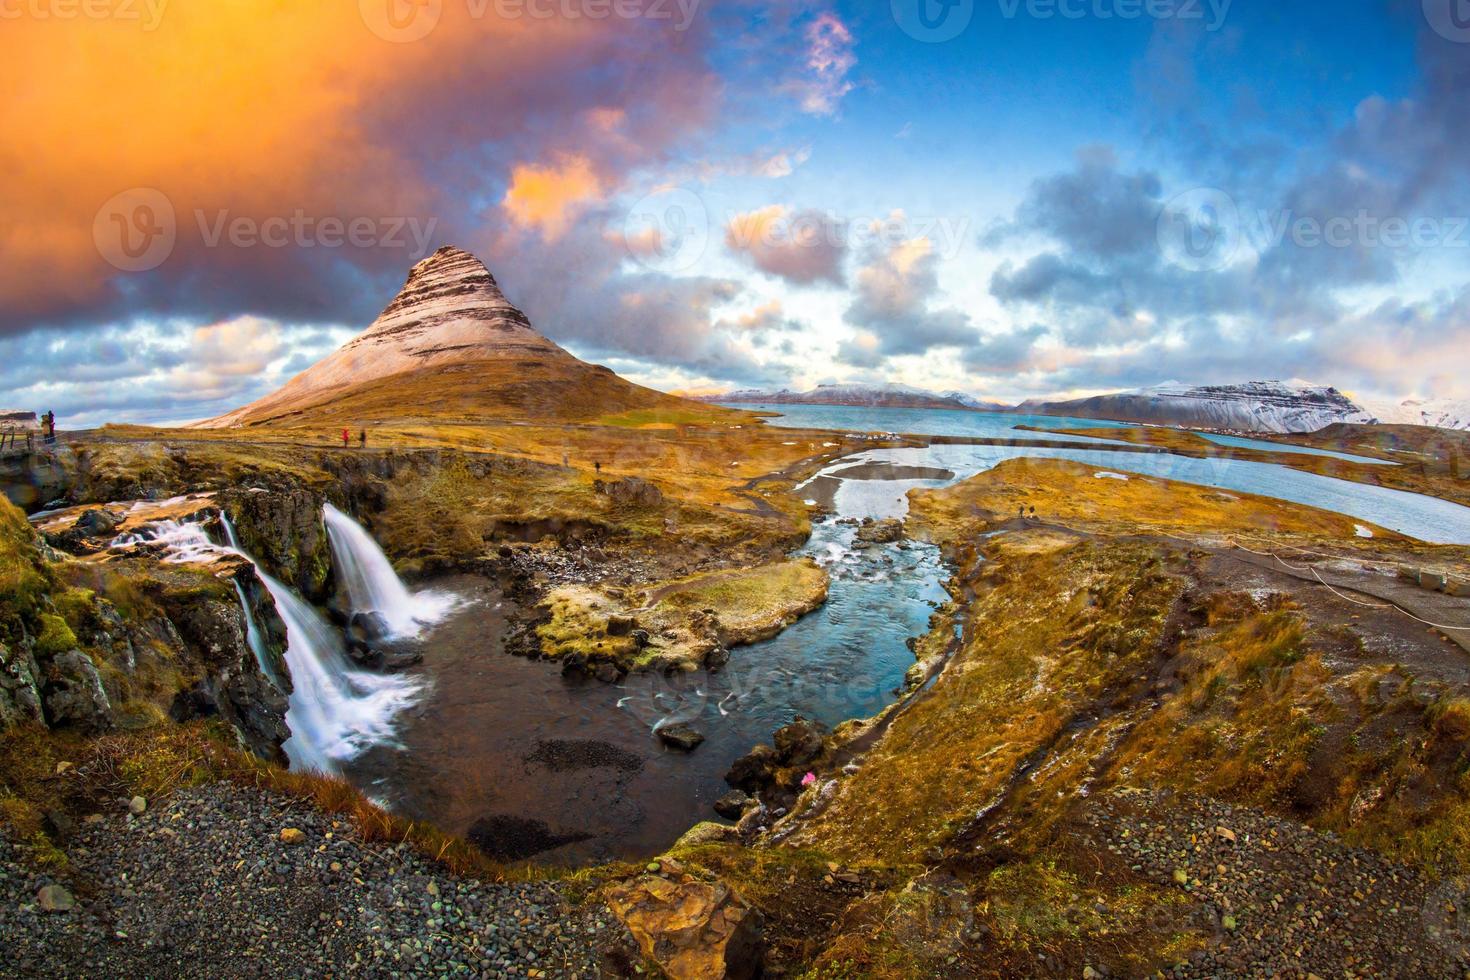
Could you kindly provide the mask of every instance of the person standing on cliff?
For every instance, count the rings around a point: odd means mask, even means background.
[[[367,436],[366,435],[365,429],[362,429],[359,434],[360,449],[361,448],[365,449]]]
[[[344,427],[341,433],[342,444],[344,449],[349,448],[350,444],[350,433],[349,429]]]

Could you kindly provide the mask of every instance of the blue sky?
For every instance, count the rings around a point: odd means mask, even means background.
[[[8,73],[1,121],[13,139],[0,296],[0,402],[89,423],[202,418],[261,395],[368,325],[425,249],[452,242],[477,252],[542,331],[578,353],[659,388],[699,391],[888,379],[1004,400],[1140,386],[1170,380],[1209,383],[1297,376],[1374,398],[1469,397],[1470,145],[1459,100],[1470,81],[1470,42],[1449,18],[1452,0],[1291,5],[1250,0],[895,0],[890,4],[703,0],[680,31],[651,0],[628,0],[642,16],[591,18],[598,0],[546,0],[547,19],[516,18],[514,4],[440,0],[424,37],[385,37],[372,1],[271,14],[235,1],[174,0],[153,24],[19,21],[0,43],[35,69]],[[135,218],[139,201],[163,201],[177,227],[165,255],[121,260],[106,236]],[[222,214],[254,224],[298,214],[309,228],[283,247],[209,238],[208,217]],[[331,218],[372,224],[366,242],[342,248],[316,227]],[[927,43],[920,5],[949,40]]]

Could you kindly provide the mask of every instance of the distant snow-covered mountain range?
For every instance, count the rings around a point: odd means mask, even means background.
[[[1009,407],[999,403],[985,402],[960,392],[941,393],[897,383],[875,384],[828,384],[802,393],[785,389],[774,391],[747,389],[723,394],[702,396],[701,400],[726,404],[775,404],[905,408],[934,408],[997,411],[1006,411]]]
[[[1170,382],[1146,388],[1077,399],[1032,399],[1015,406],[980,399],[962,392],[937,392],[902,384],[832,384],[801,392],[750,390],[704,396],[703,400],[731,404],[822,405],[872,407],[939,408],[1046,415],[1263,433],[1305,433],[1338,423],[1419,425],[1460,430],[1470,429],[1470,400],[1407,401],[1400,404],[1357,401],[1335,388],[1298,380],[1200,386]]]

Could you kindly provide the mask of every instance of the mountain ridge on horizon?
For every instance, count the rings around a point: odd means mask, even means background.
[[[1239,382],[1235,384],[1193,385],[1177,381],[1077,398],[1032,398],[1014,405],[981,399],[959,391],[941,393],[894,382],[823,384],[807,391],[746,389],[698,396],[696,400],[721,404],[776,404],[863,407],[935,408],[1045,415],[1267,433],[1308,433],[1335,423],[1416,425],[1449,429],[1470,429],[1470,401],[1434,400],[1387,404],[1354,399],[1336,388],[1299,379]]]

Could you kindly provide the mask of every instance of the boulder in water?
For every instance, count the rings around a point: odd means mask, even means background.
[[[88,536],[99,537],[113,534],[122,523],[122,519],[99,507],[85,511],[77,520],[74,526]]]
[[[705,736],[688,724],[676,724],[658,728],[656,732],[659,738],[664,744],[677,749],[688,752],[692,751],[705,741]]]
[[[381,612],[371,611],[354,613],[349,620],[349,638],[369,644],[374,644],[388,639],[393,632],[385,616]]]
[[[755,792],[772,781],[778,762],[776,750],[771,746],[762,744],[754,747],[751,752],[735,761],[725,776],[725,780],[729,785],[748,792]]]
[[[903,521],[891,518],[875,521],[869,519],[864,521],[855,535],[857,541],[866,544],[880,544],[891,543],[899,541],[903,534]]]

